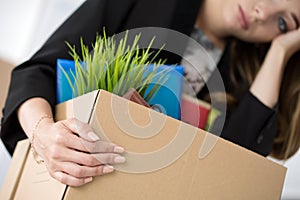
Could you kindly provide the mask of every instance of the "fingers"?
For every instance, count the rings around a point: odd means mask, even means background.
[[[74,149],[85,152],[94,153],[105,153],[103,152],[110,153],[122,153],[124,152],[124,148],[117,145],[109,142],[103,141],[90,142],[83,139],[75,135],[71,135],[67,133],[68,134],[68,138],[67,136],[61,138],[59,142],[60,142],[61,145],[64,145],[72,149]]]
[[[119,155],[124,152],[124,148],[112,143],[100,140],[100,138],[94,133],[89,125],[74,118],[54,123],[49,128],[40,129],[41,134],[37,135],[38,141],[43,141],[44,145],[37,145],[40,155],[43,155],[48,170],[52,177],[65,184],[73,186],[79,186],[92,181],[92,177],[112,172],[115,169],[110,165],[122,163],[126,161],[125,157]]]
[[[78,134],[80,137],[88,141],[92,142],[100,140],[100,138],[96,135],[88,124],[82,122],[75,118],[73,118],[69,119],[61,122],[74,133]]]
[[[107,165],[102,165],[93,167],[81,166],[77,164],[71,163],[65,163],[62,167],[63,170],[61,171],[68,171],[68,174],[74,177],[81,178],[92,177],[100,175],[102,175],[113,172],[114,170],[113,166]]]
[[[289,31],[288,33],[279,35],[278,37],[273,40],[272,45],[273,47],[273,45],[278,49],[283,50],[284,54],[285,52],[286,59],[290,59],[291,56],[300,49],[300,28],[296,29],[298,30]]]
[[[113,172],[114,170],[113,166],[109,165],[102,165],[91,167],[79,165],[74,163],[66,162],[61,162],[52,167],[67,174],[77,178],[85,178],[92,177],[109,173]]]
[[[63,172],[59,171],[57,172],[53,172],[55,173],[51,174],[53,178],[54,178],[62,183],[66,185],[77,187],[83,185],[92,181],[94,179],[91,177],[83,178],[79,178],[75,177]]]
[[[59,163],[54,167],[60,170],[50,173],[51,176],[59,181],[64,184],[72,186],[80,186],[92,181],[92,177],[102,175],[113,172],[114,168],[111,166],[107,165],[103,165],[92,167],[81,166],[74,163],[69,163],[67,162],[63,163]]]
[[[62,162],[69,162],[76,163],[81,165],[90,166],[96,166],[106,164],[112,165],[113,164],[120,164],[126,162],[126,158],[118,154],[114,153],[101,153],[91,154],[73,150],[74,149],[65,149],[62,154],[62,150],[58,149],[52,152],[54,153],[51,156],[52,160],[56,160]]]
[[[92,153],[104,153],[102,152],[111,153],[122,153],[124,152],[124,148],[110,142],[102,141],[99,140],[91,142],[81,138],[76,135],[72,134],[71,130],[68,130],[57,133],[56,138],[56,144],[80,151]]]

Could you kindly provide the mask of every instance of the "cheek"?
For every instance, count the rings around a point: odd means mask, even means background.
[[[278,33],[274,28],[268,27],[261,27],[259,28],[253,29],[246,32],[242,35],[241,35],[240,39],[245,40],[243,41],[259,43],[271,42],[277,35],[278,37]]]
[[[258,30],[253,34],[253,38],[254,42],[271,42],[277,35],[278,37],[278,32],[274,31],[274,28],[273,31],[270,27],[270,29],[262,29]]]
[[[222,23],[224,27],[224,29],[237,29],[239,25],[238,24],[237,17],[234,11],[234,10],[230,9],[232,10],[227,9],[226,11],[225,9],[223,16],[221,18]]]

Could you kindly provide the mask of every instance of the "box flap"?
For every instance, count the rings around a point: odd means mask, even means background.
[[[65,103],[59,104],[56,106],[56,110],[60,111],[56,113],[55,119],[58,120],[56,121],[63,120],[69,118],[74,118],[74,117],[82,121],[83,122],[88,123],[95,103],[95,99],[97,98],[98,93],[101,90],[95,91],[86,94],[72,100],[66,101]]]
[[[40,199],[47,200],[57,200],[61,199],[67,186],[63,184],[52,178],[49,174],[46,167],[43,163],[39,164],[34,160],[33,154],[29,152],[27,155],[26,162],[24,166],[22,174],[19,181],[19,185],[17,189],[15,194],[14,199],[19,199],[42,200]]]
[[[30,144],[28,139],[27,139],[19,142],[18,142],[15,150],[8,170],[3,184],[0,196],[0,199],[6,200],[7,199],[13,199],[18,185],[19,180],[21,176],[28,152],[29,152]]]

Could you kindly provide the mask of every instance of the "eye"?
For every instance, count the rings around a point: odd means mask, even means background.
[[[287,24],[285,20],[286,19],[284,19],[281,17],[279,17],[278,20],[278,26],[281,33],[286,33],[288,30]]]

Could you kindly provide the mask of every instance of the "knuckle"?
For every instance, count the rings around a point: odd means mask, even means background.
[[[106,142],[101,141],[101,143],[99,144],[102,148],[104,152],[111,152],[112,148],[111,145],[110,145]]]
[[[108,155],[106,154],[99,154],[101,155],[97,156],[97,159],[100,164],[106,164],[110,163],[108,157]]]
[[[95,172],[97,175],[101,175],[105,173],[103,171],[104,167],[102,164],[101,166],[97,167],[95,171]]]
[[[81,167],[77,167],[73,169],[73,173],[75,177],[84,177],[84,171]]]
[[[48,162],[47,164],[49,171],[53,171],[54,172],[57,168],[56,162],[51,159],[50,160],[49,164]]]
[[[71,118],[70,118],[66,120],[67,122],[72,124],[77,122],[77,119],[73,117]]]
[[[97,144],[95,143],[91,143],[90,146],[89,150],[92,152],[97,152],[98,148]]]
[[[60,183],[61,181],[60,180],[60,176],[55,176],[54,171],[50,170],[49,169],[49,173],[51,177],[59,181]]]
[[[113,152],[114,148],[114,147],[115,146],[110,143],[102,141],[100,141],[96,144],[98,145],[101,150],[102,148],[102,151],[107,153],[108,152]]]
[[[95,164],[95,158],[92,156],[88,156],[85,161],[86,165],[90,166],[94,166]]]
[[[97,144],[84,141],[81,141],[83,147],[86,151],[91,152],[97,152]]]
[[[62,173],[55,176],[54,174],[51,174],[51,176],[60,182],[64,184],[67,184],[67,180],[66,175],[65,177]]]
[[[70,119],[70,121],[72,124],[77,126],[78,127],[82,127],[83,123],[79,120],[78,119],[73,117],[73,118]]]
[[[68,118],[70,119],[66,119],[64,122],[64,124],[68,127],[77,127],[77,119],[75,118]]]
[[[110,164],[111,163],[115,163],[115,157],[117,157],[117,155],[113,154],[109,154],[108,159]]]
[[[73,185],[72,183],[72,186],[77,187],[84,185],[85,183],[83,179],[78,179],[80,180],[76,180],[74,183]]]
[[[96,145],[92,143],[93,144],[88,144],[84,145],[87,151],[91,153],[94,152],[98,151],[97,150],[97,146]]]
[[[49,159],[52,160],[57,160],[55,159],[59,158],[60,154],[60,152],[59,148],[55,145],[54,145],[50,148],[49,155]]]
[[[89,124],[85,123],[83,123],[81,127],[83,131],[87,133],[92,131],[92,129]]]
[[[65,138],[64,138],[62,133],[61,132],[57,132],[56,136],[55,134],[55,140],[54,138],[55,143],[60,145],[63,144],[64,144],[65,140]]]
[[[95,175],[99,175],[103,174],[102,171],[103,171],[103,167],[102,166],[98,166],[94,168],[93,171],[94,176]]]
[[[99,156],[98,160],[102,163],[100,164],[113,164],[114,162],[114,157],[116,157],[112,154],[104,153],[106,154],[101,154],[103,155]]]
[[[63,183],[66,184],[67,182],[67,178],[64,176],[58,176],[58,180]]]
[[[90,150],[91,148],[89,143],[88,142],[81,139],[76,140],[78,141],[74,141],[74,145],[76,144],[78,148],[82,150],[83,151],[87,152],[91,152]]]
[[[114,145],[107,143],[105,145],[105,152],[113,152],[115,147]]]

